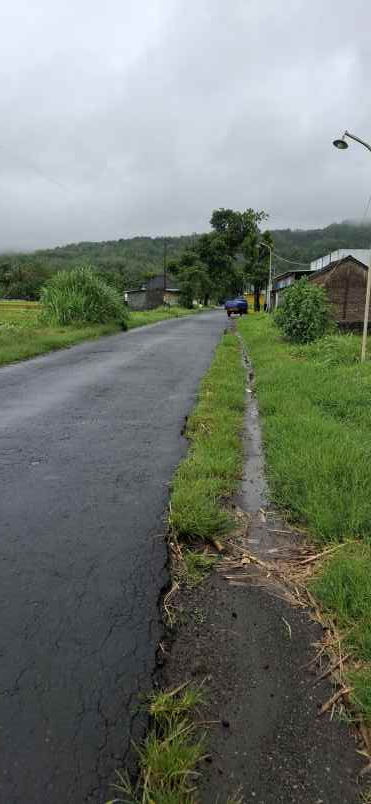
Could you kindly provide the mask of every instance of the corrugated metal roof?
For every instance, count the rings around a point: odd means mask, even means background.
[[[344,249],[339,249],[312,261],[310,265],[311,270],[320,270],[335,262],[348,256],[352,256],[359,261],[367,265],[369,264],[370,250],[368,249],[362,249],[346,248]]]

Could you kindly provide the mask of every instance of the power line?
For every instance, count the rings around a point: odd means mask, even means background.
[[[272,250],[272,254],[277,258],[287,263],[295,265],[307,266],[311,264],[310,262],[305,262],[293,261],[284,257],[283,256],[278,254]]]

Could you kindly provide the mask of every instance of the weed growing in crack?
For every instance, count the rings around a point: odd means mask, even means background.
[[[203,552],[197,552],[194,550],[187,548],[182,549],[182,559],[180,563],[179,577],[180,581],[185,583],[188,588],[194,588],[204,580],[211,571],[217,559],[214,555],[206,554]]]
[[[117,773],[117,780],[113,787],[117,795],[106,804],[176,804],[196,804],[194,783],[197,776],[196,766],[204,757],[204,735],[198,737],[196,724],[191,720],[191,715],[197,707],[203,703],[203,694],[201,689],[196,689],[183,685],[174,690],[153,693],[148,700],[148,709],[153,725],[143,743],[137,748],[139,767],[139,781],[133,785],[127,771]]]

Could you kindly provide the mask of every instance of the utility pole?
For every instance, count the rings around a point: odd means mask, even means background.
[[[163,267],[164,287],[164,291],[166,291],[167,287],[167,246],[168,244],[166,239],[164,239],[163,263]]]
[[[272,286],[272,248],[269,244],[264,241],[260,241],[258,245],[265,247],[269,250],[269,275],[267,292],[266,301],[266,307],[269,313],[271,310]]]
[[[368,334],[369,314],[370,303],[371,285],[371,250],[370,248],[369,259],[369,264],[367,274],[366,297],[365,304],[365,308],[363,328],[362,346],[361,357],[361,362],[364,362],[366,357],[367,339]]]
[[[361,358],[361,362],[364,362],[366,357],[367,341],[369,321],[370,296],[371,294],[371,247],[370,249],[367,276],[365,304],[362,341]],[[340,150],[345,150],[349,147],[346,138],[349,138],[359,143],[371,152],[371,145],[355,135],[347,131],[345,131],[342,138],[337,139],[333,141],[333,145]]]

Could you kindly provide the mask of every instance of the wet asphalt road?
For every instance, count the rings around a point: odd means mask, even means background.
[[[120,766],[127,755],[138,693],[149,689],[156,648],[161,631],[157,604],[162,586],[167,582],[165,545],[162,534],[169,482],[186,446],[180,432],[185,416],[192,406],[198,382],[206,370],[226,322],[221,311],[160,324],[92,342],[0,370],[0,755],[0,801],[9,804],[97,804],[111,796],[109,789],[115,767]]]

